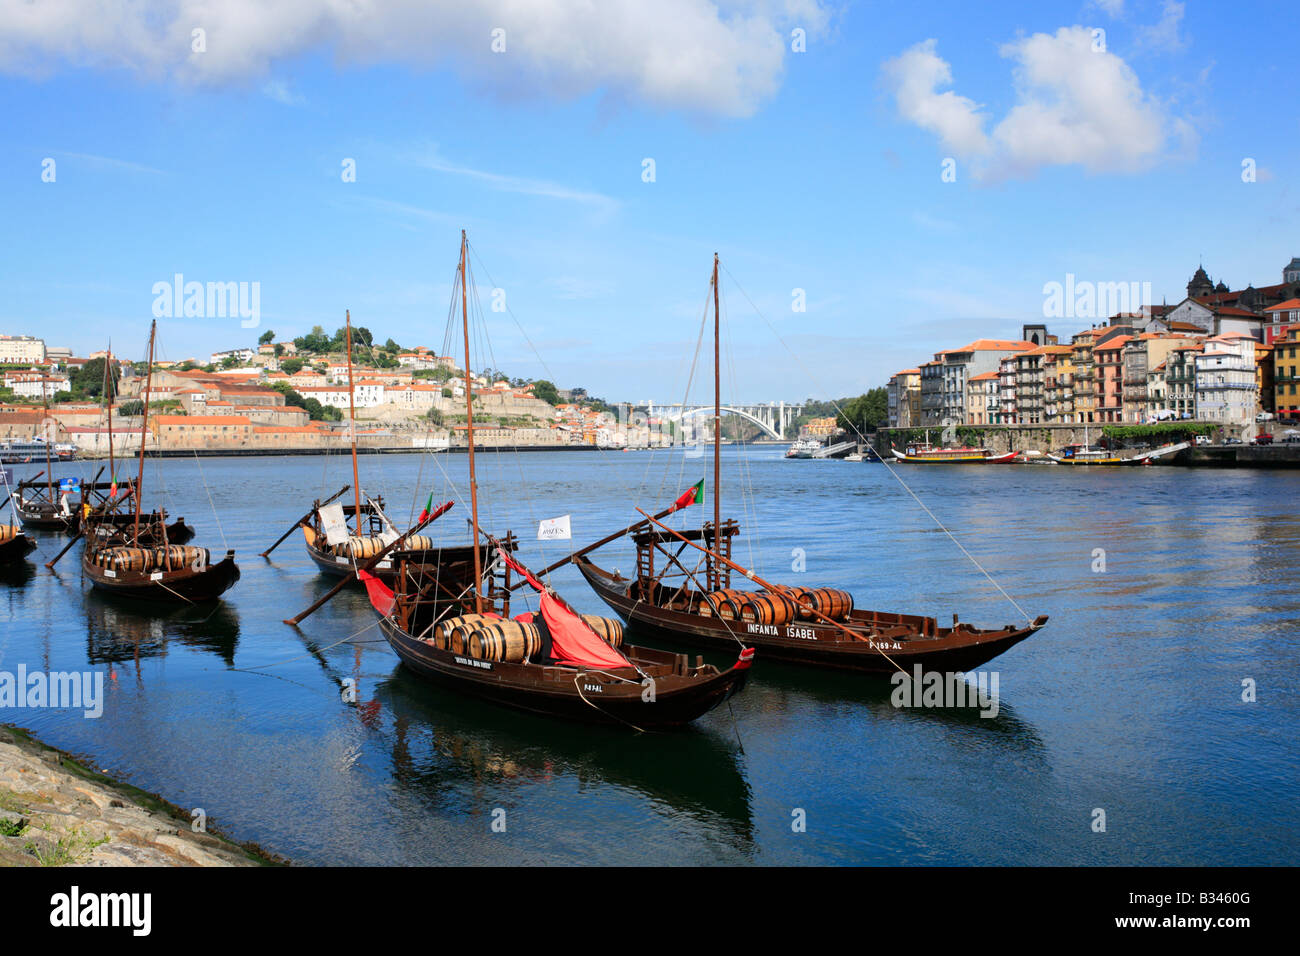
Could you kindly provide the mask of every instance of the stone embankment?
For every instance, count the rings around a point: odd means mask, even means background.
[[[39,743],[21,730],[0,724],[0,866],[245,866],[281,862],[252,848],[247,849],[207,832],[193,832],[190,820],[182,811],[151,795],[86,768],[62,752]]]

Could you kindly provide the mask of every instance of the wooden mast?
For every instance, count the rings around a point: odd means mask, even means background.
[[[362,536],[361,509],[361,495],[359,479],[356,442],[354,385],[353,381],[352,358],[352,346],[350,320],[350,310],[345,311],[349,396],[349,405],[350,417],[349,430],[351,442],[351,454],[354,477],[353,485],[355,492],[355,513],[354,517],[357,536]]]
[[[54,502],[50,448],[52,442],[52,437],[50,433],[56,430],[50,427],[51,417],[50,419],[47,387],[48,383],[48,376],[42,371],[42,393],[44,414],[43,419],[43,425],[46,455],[47,493],[48,499],[53,506]]]
[[[151,330],[148,351],[145,396],[142,411],[141,443],[137,484],[135,490],[135,502],[133,532],[133,544],[138,547],[139,524],[141,504],[149,403],[151,392],[152,365],[156,330],[156,319],[151,322]]]
[[[715,252],[713,267],[712,282],[715,311],[714,336],[715,405],[714,410],[714,452],[713,509],[714,513],[713,532],[713,552],[720,554],[721,544],[720,465],[720,443],[721,439],[720,418],[720,347],[718,269],[719,255]],[[710,585],[713,590],[720,590],[722,573],[720,565],[716,557],[710,560]]]
[[[471,367],[467,303],[467,233],[462,229],[460,269],[465,357],[465,380],[467,419],[468,462],[472,512],[472,546],[473,552],[475,612],[483,613],[483,602],[481,588],[482,569],[479,547],[479,531],[475,469],[475,450],[473,434],[472,389]]]
[[[112,362],[111,339],[105,361],[105,382],[104,389],[107,403],[106,408],[110,478],[112,484],[116,484],[115,459],[113,445],[112,416],[112,407],[114,394],[113,380],[111,370]]]

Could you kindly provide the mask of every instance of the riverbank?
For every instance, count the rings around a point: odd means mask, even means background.
[[[249,866],[284,863],[255,847],[245,847],[208,832],[193,832],[189,815],[161,798],[91,770],[66,753],[39,742],[23,729],[0,723],[0,866]]]

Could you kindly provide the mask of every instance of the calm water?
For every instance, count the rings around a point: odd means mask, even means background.
[[[292,458],[150,462],[151,498],[198,527],[197,545],[235,548],[244,577],[220,604],[154,616],[92,593],[81,579],[78,544],[53,575],[40,566],[62,545],[60,536],[44,535],[29,572],[0,585],[0,668],[108,671],[106,712],[96,721],[68,711],[0,710],[5,720],[185,807],[201,807],[223,831],[307,864],[621,863],[1222,864],[1299,862],[1300,666],[1300,475],[1211,469],[901,468],[897,472],[1028,613],[1052,615],[1049,627],[986,666],[1000,674],[1000,715],[893,709],[887,683],[758,660],[747,690],[684,733],[640,736],[513,713],[428,686],[403,670],[378,634],[362,594],[348,592],[294,630],[281,623],[326,590],[295,535],[266,561],[257,557],[316,498],[351,480],[348,459]],[[848,587],[859,604],[1000,626],[1021,617],[881,465],[782,460],[780,448],[726,449],[726,508],[752,533],[735,553],[778,580]],[[485,526],[521,534],[524,558],[536,568],[564,552],[534,540],[537,519],[570,513],[577,541],[591,540],[636,518],[631,504],[662,505],[703,473],[706,459],[594,452],[485,456],[480,481]],[[465,456],[362,458],[363,485],[387,496],[390,513],[405,517],[434,498],[467,496]],[[581,611],[607,611],[569,568],[552,580]],[[467,540],[461,503],[433,526],[446,541]],[[632,569],[630,544],[600,551],[603,566]],[[344,704],[340,684],[356,678],[361,704]],[[1106,833],[1090,831],[1093,808],[1106,810]],[[1243,679],[1257,682],[1258,702],[1241,702]],[[806,812],[806,833],[791,830],[793,809]],[[506,833],[491,832],[495,809],[505,809]],[[1093,571],[1096,548],[1105,549],[1106,571]],[[795,549],[802,549],[807,572],[794,574]]]

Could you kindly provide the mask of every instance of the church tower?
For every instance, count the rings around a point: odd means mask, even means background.
[[[1196,272],[1187,286],[1187,297],[1192,298],[1198,298],[1212,295],[1214,291],[1214,286],[1202,266],[1198,266]]]

